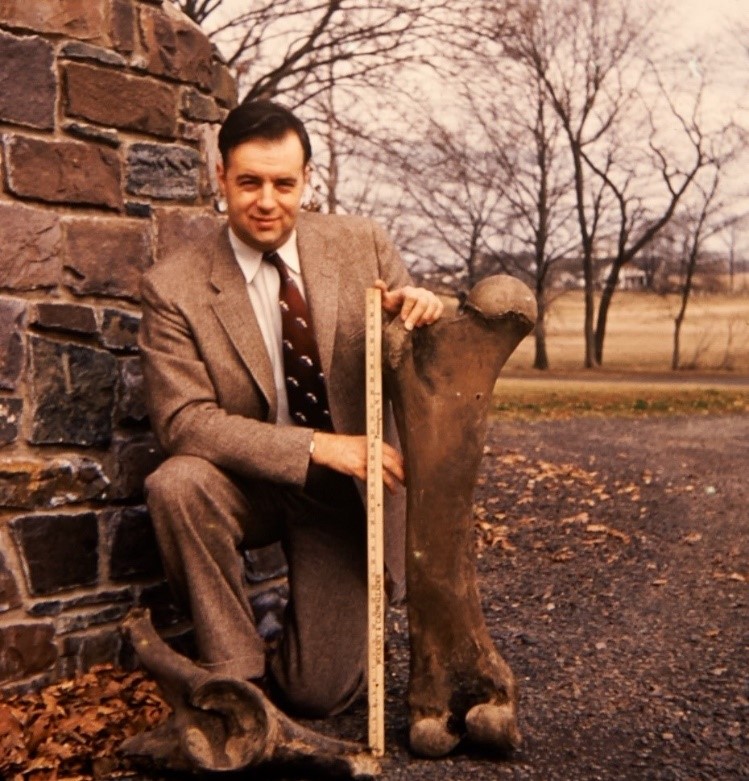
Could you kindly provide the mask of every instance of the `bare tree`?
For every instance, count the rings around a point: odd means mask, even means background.
[[[606,185],[614,199],[615,207],[611,220],[614,226],[614,248],[599,303],[594,339],[596,365],[602,365],[608,313],[623,267],[633,261],[643,249],[649,245],[674,216],[679,203],[695,182],[700,171],[725,161],[734,152],[725,148],[725,141],[735,131],[732,123],[708,133],[703,129],[701,109],[706,77],[699,69],[696,74],[698,82],[688,111],[680,110],[674,100],[674,89],[666,86],[656,68],[651,66],[658,97],[665,102],[667,112],[660,112],[643,97],[644,87],[637,99],[644,107],[647,124],[647,149],[640,150],[622,142],[615,134],[610,133],[605,168],[599,165],[587,150],[583,150],[583,159],[588,166]],[[675,132],[665,132],[670,120],[675,121]]]
[[[337,81],[382,86],[397,75],[398,68],[411,63],[432,64],[436,48],[446,43],[453,20],[469,8],[463,0],[257,0],[247,3],[223,0],[171,0],[183,12],[201,26],[222,51],[227,62],[237,73],[245,99],[271,98],[282,94],[290,105],[297,108],[328,89],[331,68],[335,65]]]
[[[561,123],[566,140],[573,172],[575,201],[584,283],[585,314],[584,318],[585,366],[589,368],[597,364],[595,345],[595,267],[596,245],[602,217],[610,196],[604,180],[594,174],[587,162],[593,158],[593,148],[610,137],[638,88],[642,70],[638,65],[637,58],[648,37],[654,14],[645,7],[637,15],[631,4],[622,0],[539,0],[519,10],[514,18],[515,30],[505,47],[506,53],[520,63],[544,86],[551,105]],[[607,176],[614,161],[610,153],[602,155],[598,161],[598,170]]]
[[[737,267],[739,263],[740,242],[742,237],[746,235],[749,222],[747,218],[747,214],[741,214],[733,221],[725,227],[721,234],[722,241],[725,247],[727,255],[728,289],[731,293],[736,292],[736,279]]]
[[[438,271],[453,275],[463,270],[467,286],[473,286],[480,276],[482,260],[491,252],[491,242],[500,220],[507,173],[497,164],[485,137],[478,128],[449,129],[431,117],[423,130],[417,128],[391,146],[396,155],[391,158],[390,169],[397,177],[392,186],[403,190],[409,197],[409,209],[418,217],[420,257]]]
[[[688,110],[677,99],[674,84],[667,86],[648,49],[655,45],[659,13],[647,2],[633,3],[626,0],[538,0],[517,10],[512,18],[515,34],[506,38],[504,52],[527,70],[528,77],[543,86],[550,105],[562,125],[573,173],[575,202],[584,285],[585,366],[589,368],[602,364],[607,318],[622,268],[636,258],[669,222],[700,171],[715,161],[715,141],[730,131],[726,128],[708,133],[701,124],[700,108],[705,81],[701,73]],[[604,256],[610,261],[596,312],[597,263]]]
[[[683,238],[681,262],[682,270],[682,279],[679,309],[674,319],[674,326],[672,360],[672,370],[678,370],[681,365],[681,331],[692,290],[694,274],[705,238],[716,231],[709,228],[709,222],[716,210],[716,198],[720,181],[720,166],[715,166],[711,181],[705,186],[697,182],[696,187],[700,195],[698,204],[685,212],[685,229]]]
[[[558,264],[572,253],[577,243],[571,222],[575,203],[568,197],[572,185],[572,178],[569,169],[560,158],[560,123],[550,106],[544,86],[539,79],[521,80],[510,90],[511,79],[509,74],[500,81],[509,95],[498,112],[495,107],[482,111],[478,102],[474,100],[474,114],[490,140],[498,167],[505,172],[505,217],[501,230],[508,246],[520,248],[521,252],[505,252],[494,256],[495,263],[509,273],[519,277],[532,287],[536,295],[538,315],[534,331],[535,347],[534,368],[546,371],[549,367],[546,333],[547,314],[553,299],[551,288],[553,273]],[[523,258],[530,256],[530,263]]]

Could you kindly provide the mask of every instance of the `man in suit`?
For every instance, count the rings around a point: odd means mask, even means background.
[[[412,329],[438,320],[443,306],[433,293],[410,285],[409,276],[386,234],[368,219],[300,212],[301,197],[309,179],[311,148],[305,128],[293,114],[268,100],[240,104],[229,114],[220,131],[218,179],[227,204],[227,224],[169,260],[153,267],[142,279],[143,317],[140,340],[151,423],[169,458],[147,479],[147,499],[169,582],[192,614],[201,662],[211,671],[244,679],[266,678],[288,708],[311,716],[341,711],[361,693],[365,684],[366,632],[366,538],[360,481],[367,479],[364,399],[365,289],[374,284],[382,289],[383,310]],[[289,567],[289,598],[281,644],[266,669],[265,651],[245,591],[241,550],[278,541],[282,543]],[[383,450],[384,481],[390,495],[386,521],[388,572],[397,592],[403,588],[403,459],[395,446],[385,443]],[[301,358],[322,385],[311,393],[289,365]],[[302,349],[288,330],[299,323],[311,340]],[[317,406],[310,413],[298,407],[309,399]]]

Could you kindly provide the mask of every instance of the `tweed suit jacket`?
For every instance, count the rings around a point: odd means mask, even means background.
[[[222,225],[199,242],[156,264],[142,278],[143,317],[139,336],[150,421],[162,447],[170,455],[197,455],[238,476],[303,486],[307,474],[311,429],[276,425],[277,401],[271,363],[247,292],[245,280],[229,242],[227,225]],[[327,382],[331,417],[337,434],[365,434],[365,289],[380,277],[393,289],[410,283],[409,275],[388,237],[374,222],[360,217],[299,213],[296,229],[301,269],[308,304]],[[397,595],[402,593],[404,578],[404,495],[386,496],[386,557],[390,579]],[[393,442],[394,428],[389,414],[385,436]]]

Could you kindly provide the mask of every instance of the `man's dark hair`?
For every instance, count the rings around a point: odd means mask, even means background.
[[[291,111],[269,100],[257,100],[241,103],[228,114],[221,127],[218,138],[218,143],[224,166],[227,166],[229,151],[246,141],[259,138],[267,140],[279,140],[289,132],[295,133],[301,142],[304,155],[304,166],[308,163],[312,154],[310,139],[303,124]]]

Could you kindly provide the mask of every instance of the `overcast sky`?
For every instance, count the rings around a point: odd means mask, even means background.
[[[682,28],[682,34],[685,41],[696,42],[707,35],[713,34],[718,35],[735,26],[735,22],[749,21],[749,0],[677,0],[674,4],[674,19],[677,25]]]

